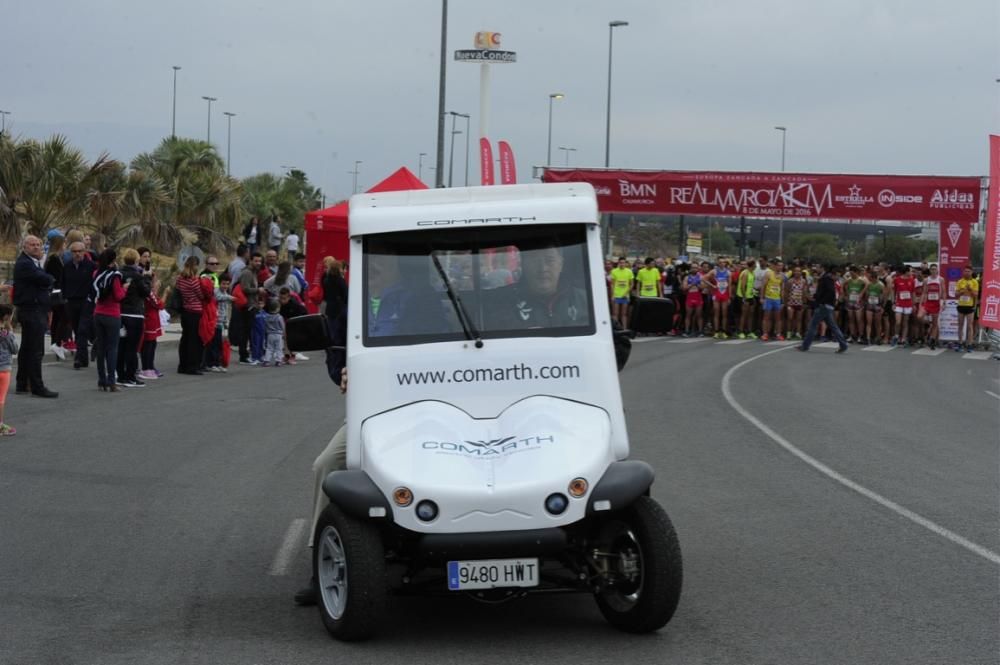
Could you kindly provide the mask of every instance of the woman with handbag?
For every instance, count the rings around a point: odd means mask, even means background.
[[[94,351],[98,372],[98,388],[103,391],[118,392],[115,376],[121,323],[121,303],[126,293],[122,283],[122,274],[117,270],[116,251],[107,248],[98,258],[98,274],[94,281],[94,324],[95,330]]]

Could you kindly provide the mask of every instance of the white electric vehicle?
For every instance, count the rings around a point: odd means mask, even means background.
[[[334,637],[346,640],[366,639],[379,630],[391,594],[453,594],[493,603],[541,592],[591,592],[604,618],[621,630],[638,633],[661,629],[675,612],[683,582],[679,542],[666,512],[649,496],[654,473],[647,463],[631,460],[617,372],[615,338],[607,301],[596,197],[590,184],[545,184],[361,194],[349,200],[350,278],[346,352],[350,384],[347,396],[347,469],[330,473],[322,486],[331,503],[320,518],[314,536],[313,567],[322,622]]]

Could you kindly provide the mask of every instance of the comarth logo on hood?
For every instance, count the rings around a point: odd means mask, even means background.
[[[501,457],[541,447],[543,445],[556,442],[553,435],[536,435],[527,437],[509,436],[487,440],[464,440],[459,442],[439,441],[424,441],[419,445],[422,450],[438,453],[459,455],[468,457],[481,458]]]

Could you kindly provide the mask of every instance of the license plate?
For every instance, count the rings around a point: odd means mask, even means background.
[[[529,587],[538,586],[539,571],[538,558],[529,559],[510,559],[463,561],[450,561],[447,565],[449,590],[486,589],[500,587]]]

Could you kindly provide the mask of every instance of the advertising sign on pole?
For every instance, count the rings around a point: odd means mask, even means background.
[[[985,237],[980,312],[980,321],[983,326],[1000,330],[1000,136],[991,135],[989,140],[990,150],[990,167]]]
[[[509,184],[516,184],[516,170],[513,152],[509,144],[505,141],[501,140],[498,144],[500,163],[500,184],[506,185]]]
[[[483,136],[480,140],[481,176],[481,185],[494,185],[494,180],[493,155],[490,141]]]
[[[703,240],[703,233],[690,231],[687,236],[686,252],[690,255],[698,255],[702,254]]]

